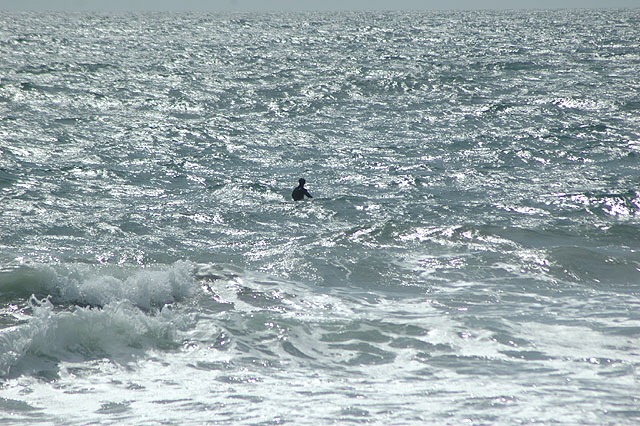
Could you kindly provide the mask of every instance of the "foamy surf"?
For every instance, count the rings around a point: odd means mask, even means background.
[[[172,265],[164,267],[147,267],[75,264],[38,264],[23,266],[11,271],[3,273],[0,277],[0,287],[4,293],[18,292],[24,295],[33,294],[40,298],[50,297],[54,303],[80,305],[101,306],[114,302],[126,301],[144,310],[155,308],[192,296],[198,287],[192,272],[194,267],[190,262],[178,261]]]
[[[62,310],[56,309],[49,299],[39,300],[33,298],[30,302],[29,307],[32,313],[25,323],[3,330],[0,341],[2,355],[0,355],[0,375],[4,377],[26,374],[44,375],[53,379],[57,376],[58,366],[60,361],[75,362],[104,358],[116,363],[126,364],[136,359],[136,354],[143,353],[145,349],[155,347],[166,349],[179,347],[180,342],[176,340],[176,330],[181,320],[175,317],[169,308],[163,308],[152,314],[142,311],[126,301],[111,302],[101,307],[76,307]]]
[[[20,270],[9,273],[10,277],[4,276],[1,284],[12,287],[23,286],[23,291],[36,290],[40,294],[31,296],[27,305],[13,314],[15,325],[4,329],[0,336],[2,343],[0,370],[2,377],[21,371],[36,360],[51,360],[53,372],[57,361],[106,357],[110,359],[129,359],[135,351],[150,347],[166,347],[179,346],[175,333],[177,324],[181,321],[172,311],[169,305],[194,295],[199,289],[193,275],[193,265],[187,262],[177,262],[165,268],[138,269],[127,267],[105,267],[86,265],[36,265],[29,267],[29,271]]]
[[[237,15],[177,14],[0,14],[0,424],[86,425],[321,424],[513,424],[636,425],[640,416],[637,398],[640,260],[639,123],[637,94],[639,24],[637,10],[513,11]],[[294,203],[290,194],[301,177],[314,198]]]

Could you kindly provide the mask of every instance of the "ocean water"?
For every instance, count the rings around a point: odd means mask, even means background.
[[[640,9],[475,12],[244,14],[0,14],[0,425],[378,424],[383,425],[634,425],[640,416]],[[294,203],[289,195],[301,176],[314,198]]]

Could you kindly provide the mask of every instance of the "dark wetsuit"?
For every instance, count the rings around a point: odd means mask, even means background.
[[[299,186],[294,189],[292,193],[292,198],[296,201],[302,200],[305,196],[310,197],[308,198],[313,198],[308,191],[304,187],[305,182],[304,179],[300,179],[299,183],[300,182]]]

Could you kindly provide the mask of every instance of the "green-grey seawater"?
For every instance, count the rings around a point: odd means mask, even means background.
[[[390,13],[222,14],[0,14],[0,424],[43,425],[127,424],[132,425],[275,424],[492,424],[633,425],[640,419],[638,384],[640,319],[640,10],[617,10]],[[294,203],[290,193],[302,176],[314,198]]]

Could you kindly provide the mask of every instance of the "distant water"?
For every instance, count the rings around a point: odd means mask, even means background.
[[[640,420],[640,10],[573,11],[214,15],[182,14],[1,14],[0,22],[0,425],[374,424],[385,425],[636,425]],[[314,199],[294,203],[289,193],[303,176]]]

